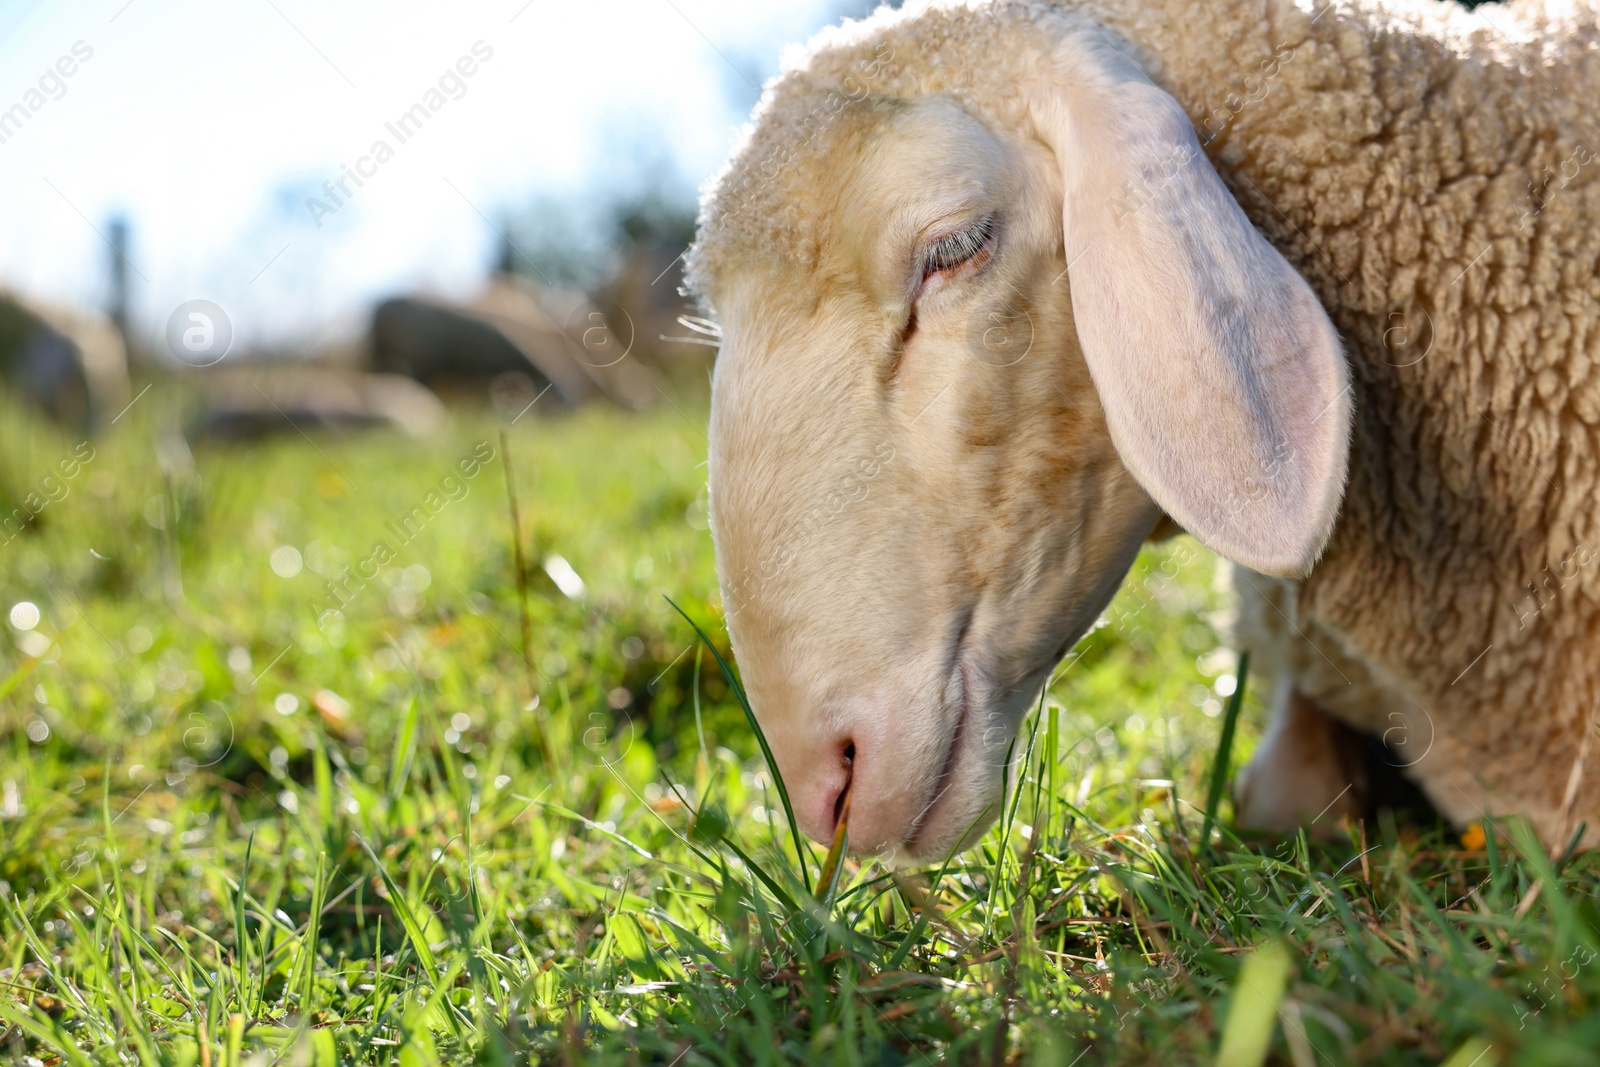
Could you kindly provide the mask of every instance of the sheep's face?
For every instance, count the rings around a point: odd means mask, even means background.
[[[1327,542],[1342,491],[1348,449],[1349,379],[1336,333],[1306,282],[1253,227],[1203,154],[1184,110],[1094,28],[1063,14],[1047,52],[1025,57],[981,121],[930,82],[962,73],[963,56],[906,55],[897,94],[845,100],[852,78],[785,81],[708,204],[691,272],[722,320],[723,344],[714,380],[710,448],[712,524],[731,636],[750,695],[807,832],[828,839],[848,796],[854,849],[930,860],[968,842],[999,814],[1005,753],[1053,664],[1098,615],[1162,512],[1221,556],[1265,574],[1304,575]],[[873,46],[870,37],[817,67],[835,71]],[[849,68],[877,74],[892,48]],[[969,34],[929,32],[958,53]]]
[[[1044,146],[994,132],[947,100],[931,96],[878,109],[842,172],[806,263],[719,281],[723,343],[715,375],[710,441],[711,518],[730,632],[748,693],[790,791],[800,825],[815,838],[828,839],[849,790],[851,848],[914,860],[938,859],[984,830],[999,814],[1005,754],[1053,665],[1103,609],[1160,512],[1119,459],[1076,338],[1061,228],[1061,178]]]

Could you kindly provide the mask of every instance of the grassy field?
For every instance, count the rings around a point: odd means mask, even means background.
[[[1112,610],[1066,661],[1023,734],[1007,815],[978,849],[922,873],[843,862],[791,839],[780,796],[728,677],[705,515],[701,402],[636,418],[598,411],[501,423],[462,415],[445,441],[285,436],[258,447],[186,448],[173,430],[180,394],[160,383],[107,435],[86,446],[7,407],[0,415],[0,499],[44,504],[27,530],[0,534],[0,1060],[21,1064],[654,1063],[1337,1064],[1561,1065],[1600,1062],[1600,861],[1544,854],[1515,824],[1466,834],[1386,823],[1337,827],[1328,839],[1238,840],[1225,796],[1208,831],[1207,800],[1238,667],[1222,643],[1214,561],[1187,539],[1146,553]],[[1248,693],[1231,756],[1245,758],[1261,718]],[[523,532],[516,551],[506,490],[509,457]],[[668,597],[710,636],[705,646]]]

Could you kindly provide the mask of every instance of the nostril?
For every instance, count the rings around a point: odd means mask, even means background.
[[[835,800],[832,815],[832,828],[836,829],[843,814],[846,809],[853,776],[853,767],[856,751],[855,743],[851,741],[846,744],[842,752],[846,773],[846,779]]]

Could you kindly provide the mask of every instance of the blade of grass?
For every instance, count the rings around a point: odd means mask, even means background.
[[[1278,1008],[1287,989],[1294,965],[1288,951],[1281,942],[1271,941],[1251,952],[1240,967],[1216,1060],[1217,1067],[1259,1067],[1266,1062],[1278,1020]]]
[[[66,1062],[85,1067],[92,1067],[91,1062],[57,1021],[47,1019],[42,1021],[18,1005],[0,999],[0,1019],[17,1030],[28,1033],[43,1046],[59,1051]]]
[[[233,921],[235,936],[235,974],[239,1007],[254,1007],[245,1000],[249,979],[249,939],[245,923],[246,899],[246,887],[255,836],[253,832],[247,840],[234,898]]]
[[[510,515],[513,558],[518,591],[519,618],[522,655],[532,680],[535,672],[531,649],[531,624],[528,599],[528,571],[522,545],[520,514],[516,491],[513,467],[507,430],[501,429],[500,438]]]
[[[1225,708],[1221,733],[1211,772],[1202,831],[1200,839],[1203,848],[1208,846],[1230,769],[1231,751],[1246,684],[1249,664],[1249,652],[1243,652],[1240,656],[1236,678],[1236,684]]]
[[[784,809],[797,855],[803,882],[808,893],[813,891],[807,860],[810,856],[809,850],[805,848],[788,793],[769,745],[749,703],[747,696],[728,664],[697,623],[668,596],[667,602],[689,623],[705,646],[710,650],[730,688],[734,693],[746,720],[755,734],[764,758],[771,773]]]
[[[420,703],[414,693],[407,697],[407,702],[401,729],[396,737],[391,764],[391,772],[388,789],[391,804],[398,801],[410,772],[421,715]]]
[[[955,859],[956,854],[953,850],[945,859],[939,871],[924,894],[923,900],[918,906],[918,915],[910,931],[897,947],[884,966],[884,971],[894,971],[900,969],[906,957],[919,939],[929,923],[935,906],[933,897]],[[902,892],[908,899],[911,895],[902,887]]]
[[[435,994],[439,993],[442,981],[440,966],[423,929],[405,894],[364,836],[356,834],[356,840],[372,862],[389,893],[391,905],[400,919],[410,945]],[[446,1011],[446,1016],[459,1035],[460,1023],[454,1010]]]
[[[832,895],[848,842],[848,822],[850,813],[852,793],[846,790],[843,806],[837,823],[832,841],[819,877],[816,889],[816,900],[825,904]]]
[[[308,1014],[314,989],[318,939],[326,895],[325,854],[319,853],[315,878],[311,887],[310,911],[300,950],[296,955],[288,982],[289,988],[299,993],[301,997],[300,1007],[302,1015]]]

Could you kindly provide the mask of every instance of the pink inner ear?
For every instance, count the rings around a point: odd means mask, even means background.
[[[1151,496],[1180,525],[1221,555],[1265,574],[1299,575],[1311,568],[1331,532],[1346,474],[1350,410],[1348,371],[1335,331],[1307,284],[1252,226],[1200,149],[1191,126],[1177,101],[1116,58],[1071,40],[1057,69],[1067,72],[1035,102],[1036,120],[1055,149],[1064,180],[1063,226],[1079,340],[1123,462]]]

